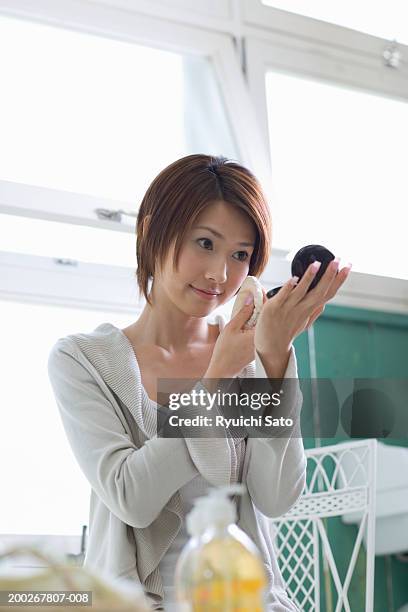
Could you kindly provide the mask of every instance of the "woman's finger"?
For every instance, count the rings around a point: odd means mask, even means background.
[[[347,278],[351,268],[352,264],[350,262],[336,274],[328,288],[325,292],[319,290],[319,285],[312,290],[303,301],[304,306],[312,310],[318,305],[324,305],[334,297],[339,289],[344,283]]]
[[[306,295],[310,286],[314,279],[320,267],[320,262],[317,261],[311,264],[310,264],[306,271],[303,275],[300,281],[297,285],[291,296],[290,302],[295,305],[301,301]],[[319,285],[323,280],[324,276],[319,280]]]
[[[338,289],[345,280],[345,275],[338,273],[338,266],[339,258],[336,257],[335,260],[331,261],[317,285],[309,292],[309,288],[320,266],[314,266],[317,262],[311,264],[302,278],[298,286],[291,296],[291,301],[294,306],[301,301],[306,310],[315,308],[323,304],[334,296]]]
[[[252,292],[248,291],[248,296],[252,297],[252,301],[248,304],[244,304],[242,307],[229,322],[229,328],[236,330],[241,329],[245,323],[249,320],[253,313],[254,307],[253,295]]]
[[[291,294],[300,279],[296,275],[287,281],[281,288],[277,294],[273,297],[268,300],[276,300],[276,304],[283,305]]]
[[[336,294],[339,289],[344,283],[348,277],[350,271],[353,264],[349,263],[340,270],[337,275],[329,289],[326,297],[326,301],[332,299]]]

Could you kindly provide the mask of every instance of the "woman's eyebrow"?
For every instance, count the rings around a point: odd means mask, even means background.
[[[212,233],[217,237],[221,239],[225,239],[225,238],[222,234],[208,226],[197,226],[193,229],[203,229],[207,230]],[[248,242],[237,242],[238,245],[243,246],[247,246],[252,247],[256,246],[252,243]]]

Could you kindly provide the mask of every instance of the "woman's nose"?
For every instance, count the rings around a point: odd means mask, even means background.
[[[227,266],[225,262],[221,262],[217,265],[213,265],[209,271],[207,272],[205,276],[207,280],[211,280],[217,283],[224,283],[227,279]]]

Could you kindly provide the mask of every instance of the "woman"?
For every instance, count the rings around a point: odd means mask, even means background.
[[[269,579],[268,611],[280,612],[298,609],[286,595],[273,550],[269,517],[281,516],[295,504],[304,486],[306,464],[301,437],[293,435],[276,438],[231,437],[213,438],[162,438],[157,436],[157,412],[166,407],[157,403],[157,379],[198,379],[197,388],[211,389],[221,378],[264,376],[281,379],[298,378],[293,339],[312,324],[348,276],[349,267],[337,273],[336,264],[329,266],[316,288],[306,293],[316,271],[310,267],[298,284],[296,277],[287,282],[273,299],[265,300],[255,329],[243,328],[254,308],[251,300],[228,324],[220,314],[212,324],[206,320],[213,310],[233,298],[248,275],[260,276],[268,261],[271,244],[271,223],[269,209],[259,183],[250,171],[235,162],[205,155],[190,155],[166,167],[151,183],[140,206],[137,223],[137,283],[147,302],[137,321],[122,330],[109,323],[100,324],[93,332],[76,334],[57,340],[49,357],[49,374],[65,429],[77,461],[91,485],[90,530],[85,565],[140,582],[155,609],[176,610],[174,599],[174,564],[186,540],[185,517],[195,499],[210,487],[239,481],[247,485],[245,494],[236,499],[240,527],[254,540],[262,554]],[[297,384],[290,408],[292,416],[298,416],[303,398]]]

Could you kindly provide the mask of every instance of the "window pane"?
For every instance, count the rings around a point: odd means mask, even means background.
[[[195,152],[237,155],[212,65],[209,59],[188,56],[98,36],[0,16],[0,57],[9,59],[0,63],[0,77],[2,88],[0,99],[0,179],[94,195],[138,204],[149,183],[162,168],[183,155]]]
[[[110,322],[123,329],[138,317],[64,308],[0,301],[0,331],[2,342],[0,357],[1,372],[8,374],[2,378],[2,410],[0,432],[0,456],[2,497],[0,519],[0,533],[19,534],[49,534],[80,535],[82,524],[88,524],[90,486],[81,471],[69,446],[47,374],[47,362],[50,349],[57,339],[71,333],[91,331],[104,322]]]
[[[406,225],[404,221],[408,190],[406,179],[406,144],[408,140],[408,107],[406,103],[362,92],[270,71],[266,76],[266,85],[271,151],[276,199],[274,214],[274,247],[293,250],[306,244],[319,243],[353,263],[353,270],[408,279],[408,267],[406,263]]]
[[[52,221],[46,221],[38,219],[19,217],[12,215],[0,214],[0,247],[2,251],[22,253],[23,254],[72,259],[90,263],[125,266],[136,269],[136,241],[135,232],[131,233],[120,231],[115,231]]]
[[[344,0],[308,0],[308,3],[303,0],[262,0],[263,4],[276,8],[328,22],[376,36],[387,39],[397,39],[400,43],[408,44],[408,25],[406,0],[361,0],[350,2],[344,2]]]

